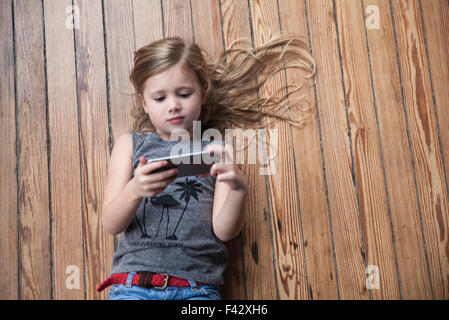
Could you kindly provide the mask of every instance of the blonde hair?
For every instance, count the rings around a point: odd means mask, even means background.
[[[132,130],[143,132],[156,131],[149,117],[144,111],[141,101],[136,96],[143,93],[144,82],[149,78],[170,68],[179,63],[187,67],[195,73],[200,84],[206,93],[205,103],[202,105],[200,117],[202,131],[211,128],[217,129],[224,135],[224,129],[234,126],[244,128],[268,125],[267,119],[271,118],[288,121],[293,126],[300,127],[306,119],[313,115],[311,106],[302,106],[304,95],[294,99],[288,97],[303,88],[304,80],[297,84],[290,84],[265,97],[260,91],[263,85],[281,71],[291,68],[298,68],[303,71],[301,80],[311,77],[315,72],[315,64],[306,44],[296,35],[277,34],[273,36],[263,45],[255,48],[250,47],[249,41],[245,39],[239,39],[233,42],[228,49],[223,51],[218,57],[214,63],[207,63],[204,57],[206,53],[195,43],[184,40],[178,37],[172,37],[155,41],[137,50],[134,56],[134,65],[130,73],[130,79],[135,91],[134,105],[131,114],[133,119]],[[298,119],[293,119],[289,108],[298,107],[301,112],[309,114]],[[248,47],[244,49],[234,48],[235,44],[246,40]]]

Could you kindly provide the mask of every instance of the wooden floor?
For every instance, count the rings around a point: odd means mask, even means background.
[[[258,46],[271,34],[281,30],[299,33],[309,45],[317,66],[316,85],[312,87],[309,101],[315,112],[314,119],[301,129],[278,123],[279,145],[275,175],[259,175],[259,165],[244,165],[243,169],[251,188],[247,204],[245,226],[240,236],[228,244],[231,260],[226,273],[225,298],[233,299],[449,299],[449,198],[448,194],[449,154],[449,5],[447,0],[166,0],[73,0],[76,15],[71,15],[72,0],[0,0],[0,137],[1,141],[0,196],[0,299],[106,299],[106,293],[98,294],[95,287],[109,274],[115,239],[103,231],[101,224],[101,204],[110,151],[115,138],[128,131],[131,87],[128,77],[135,50],[155,39],[176,35],[195,40],[213,57],[239,37],[246,37]],[[296,74],[289,73],[269,84],[267,89],[272,90],[294,78]]]

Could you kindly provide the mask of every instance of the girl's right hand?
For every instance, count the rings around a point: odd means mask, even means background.
[[[147,164],[147,161],[145,157],[140,157],[138,166],[135,170],[133,179],[131,180],[132,184],[132,190],[136,197],[141,198],[155,197],[156,195],[160,193],[171,183],[177,178],[178,169],[176,168],[171,169],[156,173],[151,172],[157,169],[164,167],[167,163],[167,161],[160,161],[154,162]]]

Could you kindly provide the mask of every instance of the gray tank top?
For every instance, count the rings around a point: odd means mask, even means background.
[[[182,278],[202,282],[213,285],[221,285],[223,281],[223,273],[227,263],[227,248],[212,232],[212,215],[215,178],[211,177],[200,178],[196,176],[179,177],[155,197],[143,199],[138,208],[135,217],[126,230],[121,233],[117,249],[113,256],[112,267],[110,274],[144,271],[150,271],[156,273],[163,273]],[[133,149],[132,156],[133,169],[137,168],[141,156],[151,159],[158,158],[170,155],[171,148],[179,142],[164,140],[154,133],[141,134],[132,132]],[[201,141],[202,150],[211,142]]]

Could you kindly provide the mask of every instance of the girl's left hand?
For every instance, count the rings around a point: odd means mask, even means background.
[[[220,161],[213,164],[209,173],[207,174],[201,174],[197,176],[201,177],[205,177],[212,176],[214,177],[218,180],[216,181],[225,182],[232,190],[248,192],[248,187],[245,176],[233,162],[233,148],[229,144],[225,144],[225,146],[216,144],[211,144],[204,149],[212,155],[219,154],[220,156]]]

